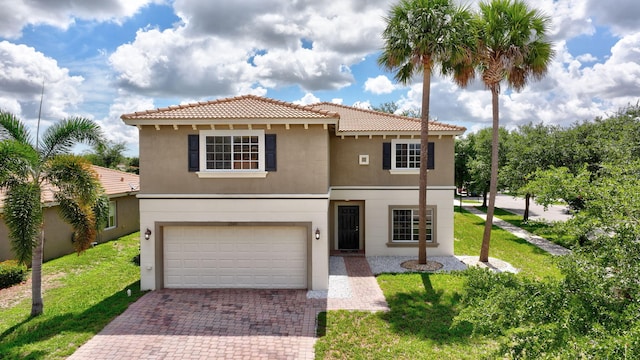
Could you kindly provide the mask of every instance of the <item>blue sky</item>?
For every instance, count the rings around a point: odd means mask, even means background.
[[[324,101],[367,107],[394,100],[403,110],[420,108],[421,78],[406,86],[395,85],[392,74],[381,71],[376,62],[382,44],[380,34],[384,28],[383,18],[395,0],[290,1],[278,0],[217,0],[176,0],[22,1],[0,0],[3,10],[0,14],[0,108],[18,115],[34,128],[37,117],[41,86],[45,84],[43,119],[45,126],[68,116],[86,116],[99,122],[110,140],[127,142],[130,156],[137,154],[137,129],[122,124],[120,114],[177,104],[247,94],[254,94],[302,104]],[[614,5],[598,0],[529,0],[530,4],[547,14],[552,19],[550,36],[557,54],[545,78],[530,85],[519,93],[504,91],[500,98],[501,124],[510,128],[530,122],[564,125],[610,114],[625,106],[640,101],[640,5],[637,0],[617,0]],[[431,117],[476,131],[491,124],[490,95],[478,81],[465,89],[460,89],[447,79],[436,77],[432,81]],[[465,3],[473,8],[478,5],[476,0]]]

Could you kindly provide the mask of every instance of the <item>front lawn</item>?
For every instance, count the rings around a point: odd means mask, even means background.
[[[90,339],[143,294],[140,290],[139,279],[139,267],[132,262],[133,257],[139,253],[139,233],[135,233],[90,249],[81,255],[71,254],[43,264],[43,282],[50,288],[43,291],[44,307],[44,314],[30,319],[31,298],[29,293],[16,303],[0,308],[0,359],[63,359],[70,355],[80,346]],[[127,289],[131,289],[132,295],[127,297]]]
[[[316,344],[316,359],[471,359],[494,358],[501,339],[487,336],[472,335],[470,325],[466,323],[454,324],[454,319],[461,309],[460,301],[466,277],[462,274],[434,274],[407,273],[403,274],[383,274],[376,277],[391,310],[387,313],[377,313],[353,311],[330,311],[320,317],[327,325]],[[561,275],[551,255],[495,226],[492,234],[490,256],[509,262],[515,267],[521,269],[520,275],[536,279],[557,278]],[[455,213],[455,253],[461,255],[479,255],[484,223],[482,219],[468,212]]]
[[[495,216],[513,225],[521,228],[533,234],[537,235],[564,247],[570,248],[576,242],[573,238],[567,234],[559,230],[554,224],[543,221],[538,221],[534,220],[524,221],[522,215],[512,213],[499,208],[495,208]],[[482,207],[478,206],[477,209],[486,212],[486,207]]]

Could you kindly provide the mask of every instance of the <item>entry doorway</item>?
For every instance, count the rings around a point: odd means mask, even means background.
[[[337,224],[338,246],[338,250],[360,250],[360,206],[356,205],[337,205]]]

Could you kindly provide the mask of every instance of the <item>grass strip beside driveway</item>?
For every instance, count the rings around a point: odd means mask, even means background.
[[[43,291],[44,301],[44,314],[34,318],[30,318],[31,299],[29,294],[25,299],[10,307],[0,309],[0,352],[2,359],[64,359],[101,330],[114,318],[144,294],[140,291],[139,276],[139,267],[132,262],[133,257],[139,253],[139,233],[135,233],[116,240],[101,244],[80,255],[72,254],[46,262],[43,266],[43,278],[56,277],[58,283],[52,288]],[[126,289],[131,289],[132,295],[127,297]]]

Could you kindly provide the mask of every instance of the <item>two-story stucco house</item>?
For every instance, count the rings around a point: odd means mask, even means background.
[[[142,289],[178,288],[296,288],[325,291],[328,286],[328,257],[333,252],[347,251],[363,253],[367,256],[386,255],[417,255],[419,138],[420,120],[327,103],[303,106],[255,96],[237,97],[122,115],[123,122],[139,128],[141,176],[140,213],[141,235],[141,269]],[[430,130],[429,184],[428,191],[429,222],[429,256],[453,254],[454,137],[466,131],[462,127],[432,122]]]

